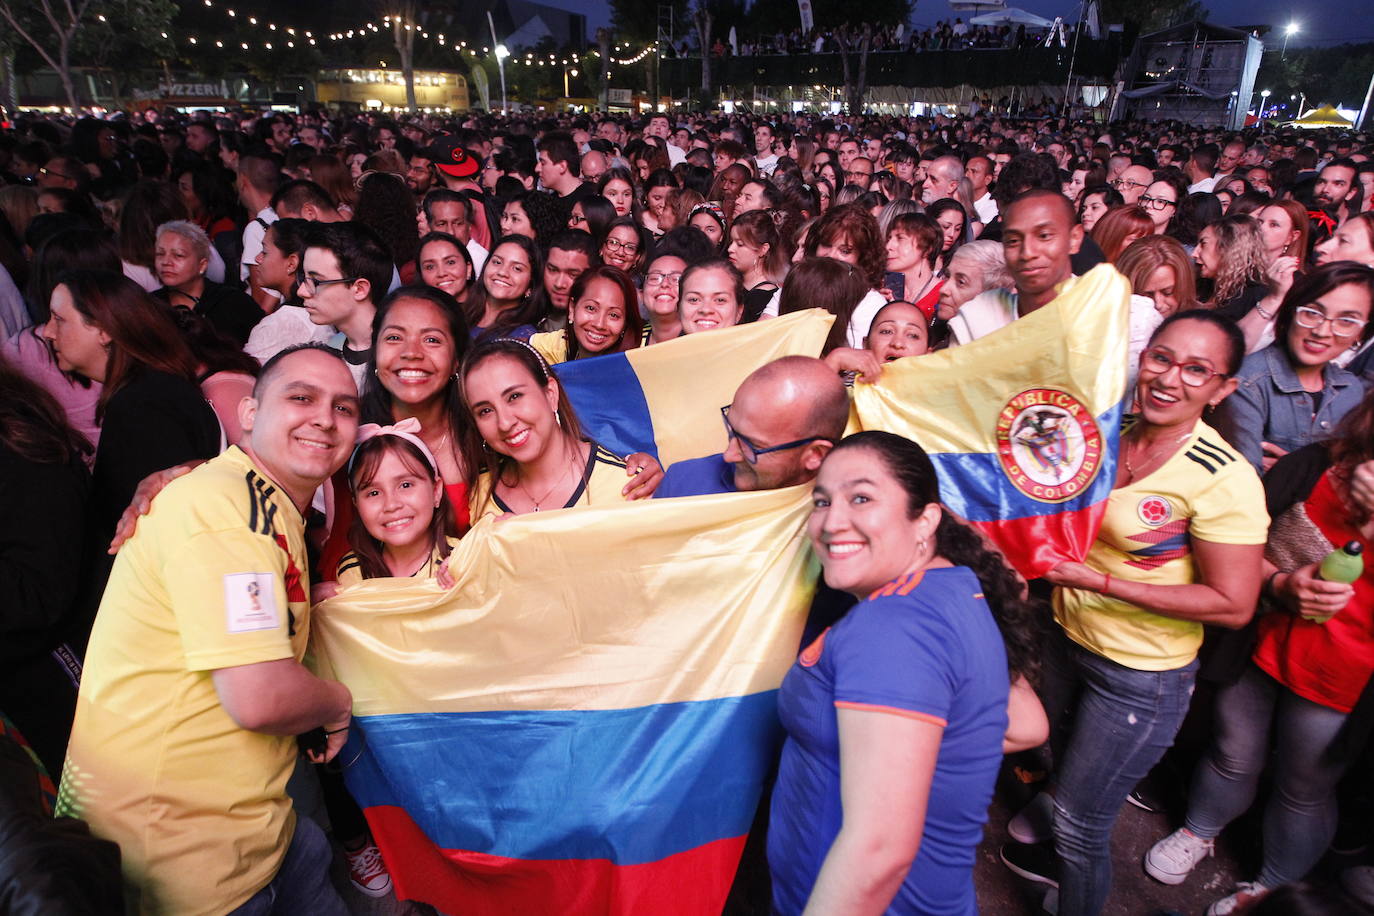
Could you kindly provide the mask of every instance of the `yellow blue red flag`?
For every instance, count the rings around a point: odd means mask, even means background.
[[[1081,561],[1095,538],[1115,479],[1118,435],[1126,391],[1130,285],[1112,266],[1103,264],[1069,283],[1055,300],[1005,328],[962,347],[890,363],[876,385],[858,384],[853,395],[857,428],[885,430],[907,436],[922,445],[937,466],[943,503],[987,534],[1024,576],[1037,577],[1064,560]]]
[[[754,370],[780,357],[792,355],[819,356],[834,317],[817,308],[771,320],[700,334],[689,335],[662,344],[594,358],[558,364],[553,369],[572,402],[584,431],[605,447],[623,456],[640,451],[656,454],[663,466],[724,451],[726,441],[719,408],[732,402],[737,386]]]
[[[368,580],[319,605],[312,616],[312,645],[321,671],[342,680],[353,691],[356,728],[341,755],[349,788],[365,812],[401,895],[464,916],[519,913],[718,914],[726,898],[777,744],[776,691],[797,650],[817,571],[803,534],[810,488],[802,488],[559,511],[479,523],[457,546],[448,564],[457,582],[447,593],[432,581]]]

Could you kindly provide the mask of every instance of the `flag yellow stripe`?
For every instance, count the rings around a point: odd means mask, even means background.
[[[354,692],[354,714],[612,709],[739,696],[776,688],[794,659],[818,570],[802,531],[810,502],[809,486],[783,490],[647,502],[533,514],[504,520],[483,519],[458,545],[450,561],[456,587],[445,593],[435,583],[393,579],[365,581],[316,607],[311,643],[321,672],[340,679]]]

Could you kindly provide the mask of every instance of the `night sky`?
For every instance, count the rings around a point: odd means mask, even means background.
[[[1282,40],[1281,27],[1291,20],[1298,22],[1302,30],[1290,39],[1290,47],[1309,44],[1330,45],[1345,41],[1374,41],[1374,17],[1369,0],[1204,0],[1204,4],[1210,11],[1209,22],[1227,26],[1269,24],[1275,28],[1265,42],[1276,47]],[[1071,0],[1008,0],[1008,6],[1017,6],[1049,19],[1059,15],[1071,20],[1078,16],[1078,3]],[[977,14],[957,13],[949,9],[946,0],[916,0],[913,22],[922,28],[939,20]],[[544,0],[552,5],[587,11],[590,29],[609,23],[609,11],[605,0],[591,0],[585,4],[574,0]],[[768,0],[768,2],[788,2],[788,0]]]

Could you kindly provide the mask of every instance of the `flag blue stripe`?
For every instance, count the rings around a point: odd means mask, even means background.
[[[1104,437],[1100,470],[1084,491],[1064,502],[1054,503],[1039,501],[1017,489],[1004,470],[996,453],[938,453],[930,455],[940,479],[942,501],[956,514],[973,522],[1005,522],[1013,519],[1064,514],[1084,510],[1107,499],[1114,484],[1117,464],[1117,443],[1122,410],[1119,402],[1096,419]]]
[[[555,374],[566,392],[585,434],[616,454],[623,456],[642,451],[658,456],[653,422],[639,378],[624,353],[614,354],[562,363],[554,367]]]
[[[360,806],[400,805],[438,847],[520,859],[607,859],[620,866],[650,862],[748,831],[768,768],[781,735],[776,712],[776,690],[745,696],[616,710],[410,714],[360,717],[365,751],[346,772],[348,786]],[[356,743],[339,754],[346,761],[356,755]]]

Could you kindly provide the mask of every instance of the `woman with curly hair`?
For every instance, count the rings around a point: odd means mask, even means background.
[[[849,593],[858,603],[802,652],[779,689],[778,711],[787,736],[771,805],[767,852],[778,912],[976,912],[973,867],[1003,753],[1036,745],[1048,729],[1027,680],[1038,657],[1041,614],[1025,596],[1024,583],[976,533],[942,508],[935,465],[917,443],[890,433],[869,430],[844,438],[830,450],[818,473],[807,531],[829,587]]]
[[[1267,294],[1266,271],[1268,260],[1258,224],[1248,216],[1224,216],[1202,228],[1193,256],[1203,279],[1211,281],[1211,294],[1203,304],[1233,321],[1239,321]]]
[[[374,230],[386,246],[394,262],[398,267],[403,285],[413,285],[416,281],[414,262],[418,253],[419,239],[415,200],[402,175],[390,172],[375,172],[363,176],[358,185],[359,191],[353,220]]]
[[[857,266],[871,289],[855,309],[847,333],[848,346],[861,350],[873,317],[887,301],[880,292],[886,268],[886,254],[884,241],[879,232],[877,220],[866,210],[856,205],[837,205],[825,212],[811,225],[806,235],[805,257],[829,257]]]

